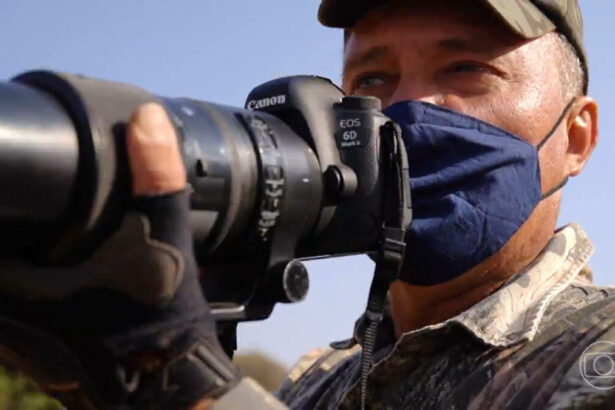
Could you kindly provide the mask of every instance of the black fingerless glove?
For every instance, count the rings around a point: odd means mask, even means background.
[[[0,295],[0,359],[29,374],[47,391],[56,396],[69,408],[120,408],[175,409],[187,408],[205,397],[217,398],[238,383],[240,374],[219,345],[214,322],[199,284],[189,221],[188,193],[182,192],[166,195],[136,198],[133,212],[127,214],[121,227],[91,258],[80,266],[63,269],[42,269],[14,262],[1,261],[0,286],[4,294]]]

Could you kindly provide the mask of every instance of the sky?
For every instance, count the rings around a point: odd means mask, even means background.
[[[318,74],[339,83],[341,70],[342,34],[339,30],[324,28],[315,20],[319,0],[176,0],[172,2],[157,0],[107,0],[98,2],[78,0],[3,0],[0,10],[0,55],[4,57],[0,70],[0,79],[6,80],[26,70],[46,68],[135,84],[159,95],[184,96],[242,107],[246,96],[254,86],[277,77],[298,74]],[[571,180],[565,189],[560,223],[579,222],[597,247],[591,262],[596,283],[615,286],[615,269],[609,261],[615,248],[615,193],[613,189],[615,176],[615,79],[614,34],[612,30],[615,2],[604,0],[580,0],[586,27],[585,34],[590,64],[590,94],[598,101],[600,108],[600,143],[583,174]],[[373,265],[364,255],[309,262],[310,290],[306,301],[292,305],[278,305],[269,320],[239,326],[239,346],[241,350],[260,350],[289,366],[309,349],[350,337],[355,318],[364,310]]]

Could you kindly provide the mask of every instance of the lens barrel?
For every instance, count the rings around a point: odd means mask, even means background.
[[[51,239],[59,227],[59,221],[63,220],[71,204],[71,194],[75,184],[78,165],[78,142],[75,128],[69,116],[59,102],[44,92],[16,83],[0,83],[0,224],[3,228],[0,238],[1,247],[5,253],[33,247]]]
[[[8,83],[0,83],[0,193],[0,226],[11,234],[2,236],[17,253],[35,253],[49,264],[70,264],[88,257],[118,225],[129,203],[131,178],[124,143],[125,127],[135,109],[145,102],[157,101],[165,107],[176,128],[191,190],[191,217],[198,259],[224,259],[235,255],[258,252],[270,246],[272,229],[293,231],[294,236],[304,235],[314,227],[321,207],[323,191],[318,159],[310,146],[281,120],[270,114],[184,98],[156,97],[134,86],[49,71],[24,73]]]

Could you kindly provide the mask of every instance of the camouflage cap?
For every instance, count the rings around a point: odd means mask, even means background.
[[[576,50],[585,71],[585,92],[587,91],[588,75],[588,62],[583,39],[583,24],[581,11],[578,4],[578,0],[478,0],[490,6],[509,28],[524,39],[536,38],[556,30],[564,35]],[[324,26],[343,28],[350,28],[370,9],[386,3],[387,0],[322,0],[318,13],[319,20]]]

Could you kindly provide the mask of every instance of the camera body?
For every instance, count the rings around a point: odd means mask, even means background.
[[[286,77],[262,84],[250,93],[243,109],[184,98],[157,97],[135,86],[50,71],[27,72],[6,83],[0,83],[0,129],[6,137],[0,143],[0,185],[6,195],[0,206],[0,223],[5,233],[2,245],[5,253],[36,259],[44,265],[70,265],[86,259],[119,225],[130,201],[130,176],[124,144],[124,129],[136,107],[149,101],[163,104],[176,128],[190,184],[195,253],[203,271],[204,288],[214,314],[219,321],[259,320],[269,316],[276,302],[296,302],[306,295],[309,277],[299,259],[378,251],[383,225],[383,194],[386,184],[381,139],[384,133],[396,133],[395,125],[380,112],[380,101],[370,97],[346,97],[340,89],[324,78],[309,76]],[[39,189],[24,189],[23,175],[28,186]],[[40,197],[44,188],[48,198]]]
[[[382,225],[382,202],[384,179],[381,169],[380,137],[383,132],[395,132],[392,122],[380,112],[380,101],[372,97],[346,97],[340,89],[327,79],[314,76],[293,76],[270,81],[255,88],[248,96],[245,106],[248,110],[240,112],[241,122],[249,129],[260,157],[260,174],[264,176],[258,197],[260,201],[254,231],[243,236],[248,251],[232,266],[225,257],[221,265],[202,260],[207,272],[225,272],[210,277],[204,288],[216,314],[222,318],[261,319],[270,315],[274,302],[293,302],[303,299],[307,291],[307,273],[297,259],[370,252],[378,249]],[[268,113],[287,126],[293,132],[272,132],[276,122]],[[287,150],[286,146],[297,135],[304,143]],[[316,166],[301,166],[312,155],[316,157]],[[232,254],[241,240],[235,238],[232,242]],[[305,155],[292,156],[300,150],[305,150]],[[245,281],[247,275],[254,275],[253,280]],[[250,289],[241,287],[250,284],[255,285]],[[235,300],[235,304],[228,305],[228,300]],[[250,299],[250,303],[236,303]]]

